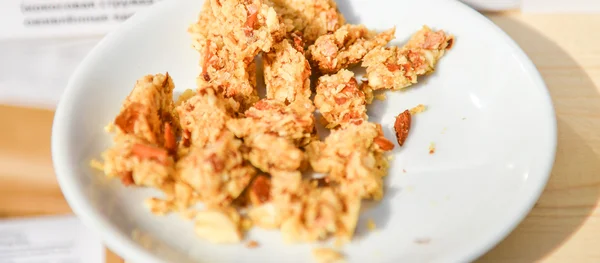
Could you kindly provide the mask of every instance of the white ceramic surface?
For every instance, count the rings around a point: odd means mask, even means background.
[[[349,23],[365,23],[370,28],[381,30],[397,25],[396,39],[392,44],[401,44],[424,23],[456,35],[455,47],[441,60],[435,73],[420,80],[419,84],[403,92],[387,92],[387,101],[376,101],[369,111],[371,121],[382,122],[387,138],[394,138],[393,126],[394,116],[405,109],[421,104],[427,105],[429,110],[414,117],[414,124],[404,148],[396,146],[383,202],[365,204],[354,242],[343,248],[350,262],[465,262],[473,260],[491,248],[511,231],[528,212],[545,186],[554,159],[556,140],[556,123],[550,97],[538,72],[520,48],[498,28],[478,13],[456,1],[337,0]],[[143,198],[155,194],[154,190],[125,188],[117,181],[109,181],[88,167],[88,161],[110,145],[110,138],[102,129],[118,112],[121,101],[127,96],[136,80],[145,74],[169,71],[179,91],[193,87],[198,69],[198,55],[191,48],[186,29],[196,18],[202,4],[199,0],[166,0],[136,15],[118,30],[105,38],[82,63],[72,77],[57,109],[52,135],[52,153],[57,176],[64,194],[74,211],[86,225],[101,235],[111,249],[133,262],[310,262],[312,244],[284,246],[277,231],[252,230],[247,237],[260,243],[260,248],[248,249],[243,245],[213,245],[195,237],[190,223],[176,215],[161,217],[152,216],[143,205]],[[370,217],[375,221],[378,231],[367,231],[365,221]],[[436,153],[430,156],[428,149],[431,142],[436,144]]]

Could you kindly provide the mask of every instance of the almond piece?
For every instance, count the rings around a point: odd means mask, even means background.
[[[400,146],[404,146],[403,145],[408,135],[410,129],[411,123],[411,115],[409,110],[405,110],[405,111],[398,115],[396,118],[395,122],[394,127],[396,134],[397,140]]]
[[[249,197],[250,201],[253,206],[258,206],[269,201],[270,199],[270,193],[271,183],[270,178],[264,175],[260,175],[255,178],[250,186],[249,191]]]
[[[135,183],[134,178],[133,180],[133,175],[131,171],[127,172],[126,172],[120,175],[120,178],[123,185],[126,186],[134,185]]]
[[[164,147],[171,153],[175,153],[177,145],[175,135],[172,128],[170,123],[166,122],[165,121],[164,128],[164,140],[165,142]]]
[[[133,145],[132,150],[131,149],[132,154],[140,158],[141,159],[149,159],[154,160],[160,163],[165,164],[167,163],[167,159],[168,155],[167,151],[164,149],[148,145],[138,143],[138,144]]]
[[[374,143],[378,145],[381,150],[385,151],[389,151],[393,149],[394,148],[394,144],[383,136],[377,136],[379,137],[374,138]]]

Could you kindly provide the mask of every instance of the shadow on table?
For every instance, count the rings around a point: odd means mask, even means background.
[[[600,196],[600,177],[594,176],[600,174],[600,156],[591,148],[592,131],[600,131],[600,121],[585,116],[585,112],[600,113],[600,96],[591,79],[575,60],[555,43],[531,27],[508,17],[493,17],[494,22],[504,29],[524,50],[537,65],[549,88],[557,114],[558,136],[558,146],[556,159],[548,185],[533,209],[523,222],[503,241],[482,257],[477,262],[500,262],[499,258],[513,262],[532,262],[541,260],[564,242],[581,227],[592,212]],[[560,77],[570,78],[577,81],[566,82],[573,85],[561,85]],[[562,67],[544,67],[544,62],[553,61],[552,65],[563,65]],[[580,103],[585,103],[585,110],[579,110],[577,117],[571,114],[578,111]],[[552,58],[540,56],[541,52],[553,55]],[[581,130],[585,130],[588,134],[582,134]],[[564,65],[570,65],[566,70]]]

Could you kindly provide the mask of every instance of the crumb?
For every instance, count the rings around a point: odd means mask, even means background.
[[[386,98],[387,98],[385,93],[381,93],[379,94],[374,96],[375,99],[382,101],[386,100]]]
[[[90,166],[91,167],[98,170],[103,171],[104,171],[104,167],[103,163],[99,161],[96,159],[91,159],[89,164]]]
[[[413,115],[424,112],[427,109],[425,105],[421,104],[418,105],[410,109],[410,114]]]
[[[198,211],[190,209],[189,210],[185,210],[180,212],[180,215],[185,219],[189,220],[193,220],[195,218],[196,214]]]
[[[441,134],[445,134],[445,133],[447,129],[448,128],[444,127],[441,132]]]
[[[345,262],[344,257],[341,253],[335,250],[328,248],[317,248],[313,249],[313,256],[318,263],[340,263]]]
[[[252,220],[251,220],[247,218],[242,218],[241,225],[241,227],[243,231],[247,231],[250,230],[253,226]]]
[[[259,244],[257,241],[251,240],[247,242],[246,247],[252,249],[252,248],[256,248],[260,245]]]
[[[404,172],[402,173],[406,173],[406,170],[405,169],[401,170]]]
[[[154,238],[153,238],[149,235],[136,228],[134,228],[131,233],[131,235],[132,239],[146,249],[151,249],[153,246],[153,242]]]
[[[110,133],[112,133],[115,129],[114,123],[112,122],[111,122],[104,127],[105,132]]]
[[[368,230],[373,231],[376,229],[376,225],[374,221],[372,220],[374,219],[369,218],[367,221],[367,226]]]
[[[429,146],[429,154],[434,154],[436,150],[435,145],[432,141]]]
[[[416,238],[414,241],[414,243],[422,245],[429,244],[431,240],[432,239],[426,238]]]
[[[462,120],[466,120],[466,117],[463,117]]]

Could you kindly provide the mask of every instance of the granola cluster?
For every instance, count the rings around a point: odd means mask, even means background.
[[[357,224],[362,200],[380,200],[384,194],[384,180],[389,166],[387,153],[396,145],[386,138],[380,124],[368,121],[367,105],[373,102],[375,89],[400,89],[417,82],[418,77],[432,72],[437,62],[452,45],[453,37],[426,27],[418,31],[404,47],[385,47],[394,38],[395,28],[378,33],[362,25],[348,25],[332,0],[206,0],[197,22],[189,27],[194,47],[199,53],[201,70],[198,74],[196,90],[187,90],[173,101],[174,82],[168,74],[148,75],[138,80],[113,122],[114,144],[102,154],[103,163],[93,162],[93,166],[101,168],[106,175],[116,177],[126,186],[152,187],[162,191],[164,196],[147,199],[147,204],[152,212],[158,215],[176,212],[195,222],[195,230],[199,237],[218,243],[237,243],[243,240],[244,232],[253,226],[280,230],[285,242],[312,242],[334,237],[343,242],[351,241]],[[407,139],[411,113],[407,111],[397,117],[395,128],[400,146]],[[331,133],[323,141],[318,138],[315,114],[318,110]],[[361,63],[366,69],[366,79],[360,80],[349,68]],[[265,78],[266,98],[260,98],[257,91],[257,77]],[[257,61],[262,61],[264,75],[256,76]],[[315,88],[311,90],[311,77],[316,79]],[[202,210],[194,205],[203,204]]]
[[[405,88],[417,82],[417,77],[425,75],[434,71],[435,66],[446,50],[450,49],[454,41],[453,36],[446,35],[443,31],[432,31],[429,27],[425,26],[412,36],[408,43],[401,47],[379,47],[372,50],[364,56],[362,66],[366,68],[366,77],[368,82],[368,86],[374,90],[383,89],[388,89],[397,90]]]

